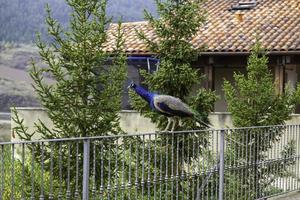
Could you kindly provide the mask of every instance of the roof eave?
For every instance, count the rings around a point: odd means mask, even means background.
[[[248,51],[244,51],[242,52],[201,52],[200,55],[215,56],[233,56],[244,55],[248,55],[251,53]],[[294,51],[267,51],[267,55],[300,55],[300,51],[296,51],[298,50]]]
[[[250,54],[250,52],[249,51],[237,52],[227,52],[223,51],[225,52],[200,52],[200,57],[201,55],[206,56],[240,56],[244,55],[246,56]],[[300,50],[296,50],[292,51],[269,51],[268,50],[267,55],[300,55]],[[134,56],[149,56],[156,55],[156,54],[149,52],[138,52],[140,53],[134,52],[127,52],[127,55]]]

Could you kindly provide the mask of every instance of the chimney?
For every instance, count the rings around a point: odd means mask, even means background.
[[[239,23],[243,22],[244,19],[243,18],[244,14],[240,12],[236,12],[238,13],[235,13],[235,16],[238,22],[241,22]]]

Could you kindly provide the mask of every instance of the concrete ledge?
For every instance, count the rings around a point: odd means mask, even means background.
[[[269,198],[269,200],[299,200],[300,198],[300,191],[295,191],[287,193],[281,195]]]
[[[16,110],[33,110],[44,111],[47,109],[40,107],[15,107]]]

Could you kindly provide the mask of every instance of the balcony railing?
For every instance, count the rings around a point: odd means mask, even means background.
[[[0,199],[93,199],[218,199],[260,199],[292,191],[299,190],[300,170],[299,164],[300,148],[299,124],[282,126],[257,127],[217,130],[198,130],[190,131],[119,135],[92,137],[43,140],[0,143]]]

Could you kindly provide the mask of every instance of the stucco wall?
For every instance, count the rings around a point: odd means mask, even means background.
[[[11,137],[11,125],[9,120],[0,120],[0,142],[3,142],[10,141]]]
[[[121,119],[120,122],[121,129],[128,133],[137,133],[154,132],[157,130],[154,124],[148,119],[141,116],[136,112],[134,111],[122,111],[120,114]],[[44,109],[40,108],[22,108],[18,107],[20,108],[16,108],[20,117],[20,118],[24,119],[24,125],[28,128],[28,132],[32,132],[35,130],[34,125],[35,127],[34,123],[40,120],[46,124],[51,128],[53,125],[52,121],[48,118],[47,114]],[[14,137],[10,138],[14,141],[18,140],[17,136],[15,134],[15,139]],[[15,127],[15,123],[12,121],[11,128]],[[33,139],[38,139],[39,137],[34,135]]]
[[[49,126],[49,128],[53,127],[53,124],[51,120],[49,119],[47,114],[44,109],[40,108],[30,107],[23,107],[19,108],[19,107],[15,109],[19,112],[18,113],[19,117],[25,121],[23,122],[25,127],[28,127],[28,133],[30,133],[34,132],[35,128],[35,123],[39,121],[37,120],[40,120]],[[15,141],[19,140],[16,134],[12,134],[12,136],[11,141]],[[11,121],[11,128],[15,127],[16,125],[14,121],[12,119]],[[39,136],[37,135],[33,135],[33,139],[39,139]],[[13,113],[11,117],[15,117],[13,115]]]
[[[137,133],[154,132],[157,130],[154,124],[148,119],[141,116],[138,112],[134,111],[124,111],[120,112],[121,119],[120,124],[121,128],[126,132],[131,133]],[[50,126],[52,126],[52,122],[48,117],[44,109],[40,108],[17,108],[20,117],[24,119],[24,124],[28,127],[28,131],[31,132],[34,130],[34,122],[37,122],[39,119]],[[216,112],[210,114],[209,118],[212,125],[215,129],[220,129],[225,128],[232,127],[232,122],[230,113],[222,112]],[[293,114],[291,120],[287,121],[286,124],[300,124],[300,114]],[[12,128],[16,125],[12,122]],[[12,138],[12,140],[18,140],[18,138]],[[38,140],[38,135],[34,137]]]
[[[152,123],[151,123],[150,119],[143,117],[138,113],[135,111],[122,111],[120,114],[120,125],[123,131],[130,133],[134,133],[143,132],[141,133],[150,132],[154,132],[157,130],[156,126]]]

